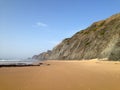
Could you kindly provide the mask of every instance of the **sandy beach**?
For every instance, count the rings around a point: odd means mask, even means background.
[[[55,60],[53,61],[47,60],[49,61],[45,61],[43,65],[38,66],[26,67],[4,67],[0,68],[0,90],[120,90],[120,62],[106,61],[99,61],[95,60],[85,61],[77,61],[79,60],[71,61],[59,61]]]

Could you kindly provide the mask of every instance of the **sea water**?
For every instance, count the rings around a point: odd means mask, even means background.
[[[20,60],[22,59],[11,59],[13,60],[9,59],[11,60],[7,59],[1,59],[0,61],[0,65],[14,65],[12,64],[18,65],[22,64],[23,65],[28,65],[33,64],[38,62],[38,60],[30,59]]]

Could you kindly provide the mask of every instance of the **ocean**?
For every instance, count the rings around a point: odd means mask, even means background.
[[[0,60],[0,65],[32,65],[32,64],[40,62],[40,61],[32,59],[20,60],[21,59],[11,60],[6,59],[8,60],[4,59],[1,59],[3,60]]]

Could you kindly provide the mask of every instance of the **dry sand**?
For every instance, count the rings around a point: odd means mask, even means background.
[[[39,66],[27,67],[6,67],[0,68],[0,90],[120,90],[120,62],[116,62],[100,61],[95,60],[89,61],[79,61],[75,60],[77,61],[45,61],[43,65]],[[51,65],[46,65],[49,64]]]

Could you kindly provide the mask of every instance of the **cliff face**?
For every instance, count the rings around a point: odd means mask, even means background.
[[[79,32],[78,32],[70,38],[67,38],[63,40],[60,44],[53,48],[53,50],[46,52],[43,53],[39,55],[34,56],[32,57],[35,59],[45,60],[46,59],[52,59],[61,60],[59,59],[66,60],[72,60],[77,59],[75,60],[88,59],[95,59],[93,58],[105,59],[103,58],[110,60],[120,60],[120,14],[118,14],[111,16],[111,17],[101,21],[93,23],[91,26],[86,29]]]
[[[33,59],[42,60],[47,60],[50,56],[52,52],[49,50],[46,52],[40,53],[39,55],[35,55],[31,58]]]

